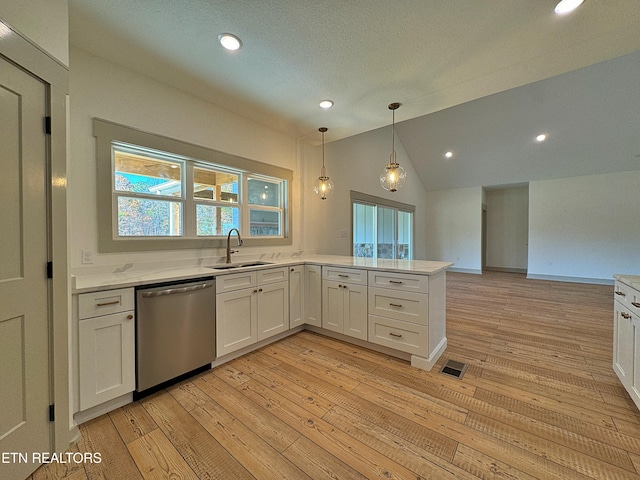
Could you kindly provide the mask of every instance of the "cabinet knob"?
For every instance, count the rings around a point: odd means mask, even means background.
[[[258,293],[258,291],[259,290],[255,289],[254,288],[253,293]]]
[[[262,292],[263,290],[264,289],[260,288],[259,287],[258,292]]]
[[[294,272],[296,270],[293,268],[291,268],[291,272]]]
[[[128,315],[127,315],[126,319],[130,320],[134,318],[135,317],[131,314],[130,314]]]

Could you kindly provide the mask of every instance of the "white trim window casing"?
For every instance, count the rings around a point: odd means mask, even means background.
[[[110,222],[99,222],[99,251],[114,252],[216,247],[224,247],[228,232],[234,227],[240,230],[246,246],[291,245],[290,183],[294,175],[289,170],[151,134],[94,118],[94,134],[97,139],[98,187],[98,214],[100,218],[109,218]]]

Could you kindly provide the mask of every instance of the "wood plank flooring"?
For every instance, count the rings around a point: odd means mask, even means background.
[[[80,426],[83,438],[72,451],[102,453],[101,464],[45,465],[32,475],[31,480],[62,478],[75,479],[113,478],[120,479],[375,479],[640,479],[640,414],[611,369],[613,287],[528,280],[519,274],[488,272],[483,275],[447,274],[447,350],[432,372],[422,371],[394,358],[304,331]],[[462,380],[437,373],[448,358],[469,364]]]

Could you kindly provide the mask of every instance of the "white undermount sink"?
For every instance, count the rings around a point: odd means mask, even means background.
[[[221,264],[207,267],[216,270],[223,270],[241,268],[246,267],[250,267],[266,265],[271,265],[273,262],[254,261],[249,262],[225,264]]]

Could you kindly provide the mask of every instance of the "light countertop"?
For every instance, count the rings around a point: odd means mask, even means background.
[[[627,285],[640,291],[640,275],[614,274],[614,278]]]
[[[159,264],[152,268],[137,269],[133,268],[117,268],[110,272],[96,273],[85,275],[72,275],[72,292],[76,294],[95,291],[129,287],[159,283],[218,276],[238,273],[238,269],[218,270],[211,268],[215,264],[176,267],[175,265],[165,266]],[[270,264],[250,267],[242,267],[240,271],[246,271],[293,265],[310,264],[366,269],[374,269],[391,272],[428,275],[433,275],[441,272],[452,266],[452,262],[442,262],[418,260],[400,260],[324,255],[311,256],[269,260]]]

